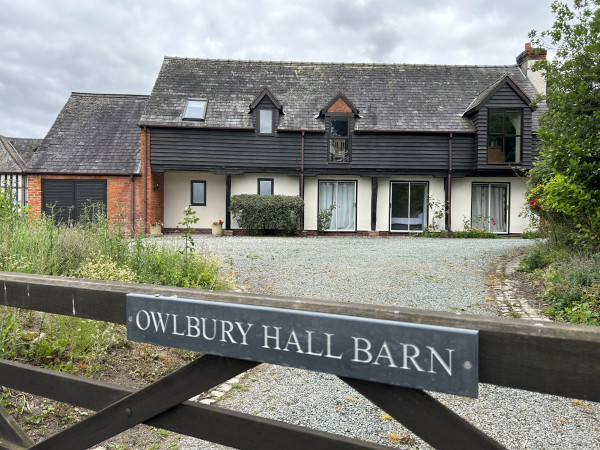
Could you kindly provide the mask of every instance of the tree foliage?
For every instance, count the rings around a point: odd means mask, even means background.
[[[541,148],[541,157],[531,172],[528,197],[540,209],[535,211],[552,224],[566,223],[585,243],[600,244],[600,0],[574,0],[572,6],[556,1],[551,5],[556,19],[551,29],[538,34],[532,30],[530,37],[534,46],[547,48],[556,52],[554,59],[537,62],[534,68],[545,74],[547,85],[546,101],[547,110],[540,119],[539,137]],[[545,100],[539,97],[538,102]]]

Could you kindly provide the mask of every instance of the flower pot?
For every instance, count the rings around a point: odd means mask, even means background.
[[[150,236],[161,236],[162,234],[162,226],[158,225],[151,225],[150,228]]]
[[[212,227],[212,235],[217,237],[221,237],[223,235],[223,231],[222,224],[213,224]]]

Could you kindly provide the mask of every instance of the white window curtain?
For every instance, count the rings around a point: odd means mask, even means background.
[[[472,209],[471,226],[475,228],[479,228],[496,233],[504,233],[508,232],[508,184],[473,184],[472,191]]]
[[[319,183],[319,211],[324,210],[335,204],[331,217],[330,225],[328,229],[334,231],[355,231],[355,198],[356,182],[346,182],[328,181]]]

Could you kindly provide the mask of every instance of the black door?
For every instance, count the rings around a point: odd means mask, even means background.
[[[42,180],[42,210],[48,215],[53,216],[56,222],[61,222],[78,221],[85,218],[90,218],[95,216],[100,209],[106,215],[107,191],[107,185],[106,180],[56,180]]]

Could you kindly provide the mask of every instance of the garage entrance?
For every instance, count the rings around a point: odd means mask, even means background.
[[[50,180],[44,179],[42,182],[42,208],[43,212],[54,217],[54,221],[65,223],[71,221],[78,221],[84,218],[95,216],[98,212],[98,208],[103,208],[106,215],[107,193],[107,184],[106,180],[72,180],[54,179]]]

